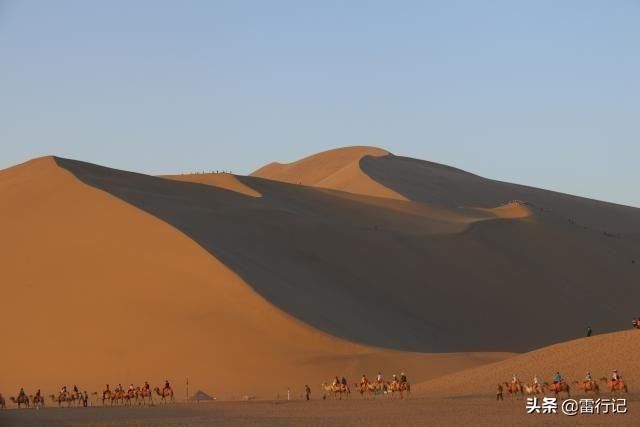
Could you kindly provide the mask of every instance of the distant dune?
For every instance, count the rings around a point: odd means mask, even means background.
[[[367,157],[379,157],[388,155],[388,151],[373,147],[356,146],[336,149],[313,155],[289,164],[272,163],[261,168],[252,173],[251,176],[296,184],[332,189],[379,197],[383,197],[400,200],[407,200],[400,194],[372,179],[361,169],[360,162]]]
[[[287,388],[319,383],[334,375],[406,371],[416,383],[581,335],[588,325],[603,333],[627,327],[640,295],[640,210],[482,178],[454,168],[395,156],[377,148],[354,147],[318,154],[288,165],[271,164],[247,178],[223,173],[154,177],[61,158],[41,158],[0,172],[0,253],[1,319],[6,328],[0,360],[0,386],[56,387],[76,380],[95,388],[105,381],[160,381],[168,376],[180,385],[188,375],[193,387],[228,396],[256,393],[268,397]]]
[[[509,381],[515,373],[522,382],[532,384],[536,375],[543,381],[551,383],[555,373],[559,371],[576,393],[581,393],[573,383],[586,377],[587,372],[591,372],[594,379],[610,377],[612,370],[617,369],[633,392],[637,390],[640,373],[640,362],[637,358],[628,356],[640,353],[640,331],[636,330],[627,331],[582,338],[546,347],[482,367],[465,370],[420,384],[414,387],[417,394],[434,394],[440,396],[481,396],[494,397],[497,383]],[[601,390],[606,389],[606,384],[600,383]]]

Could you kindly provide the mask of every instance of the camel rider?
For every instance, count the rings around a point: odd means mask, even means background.
[[[378,384],[382,384],[383,382],[383,377],[381,373],[382,372],[378,372],[376,379],[376,383]]]
[[[518,384],[520,382],[516,374],[513,374],[512,380],[512,384]]]
[[[539,378],[536,373],[536,375],[534,375],[533,381],[534,385],[539,386],[540,384]]]
[[[407,377],[405,373],[401,371],[400,378],[401,383],[406,383],[407,381]]]
[[[556,372],[556,376],[555,374],[553,381],[554,384],[563,382],[562,381],[562,377],[559,372]]]
[[[337,377],[339,376],[335,376],[334,380],[333,381],[333,386],[339,386],[340,384],[340,379]]]
[[[106,384],[105,392],[110,392],[109,384]]]
[[[589,383],[593,382],[593,380],[592,376],[590,372],[587,372],[587,373],[584,380],[585,383]]]
[[[165,380],[165,384],[164,388],[167,389],[171,389],[170,384],[168,380]]]
[[[40,398],[41,396],[41,391],[42,390],[38,389],[35,395],[35,397]]]
[[[347,386],[347,381],[345,377],[343,376],[341,380],[341,384],[345,389]]]
[[[611,380],[615,383],[617,383],[620,379],[621,377],[618,372],[617,369],[614,369],[611,376]]]
[[[133,392],[135,389],[133,384],[130,384],[129,389],[130,392]]]
[[[397,383],[398,381],[397,376],[398,375],[394,374],[392,376],[392,381],[393,383]]]
[[[369,381],[364,373],[361,378],[360,385],[363,386],[368,386],[369,382]]]
[[[19,398],[22,397],[24,397],[26,395],[24,390],[21,386],[18,396]]]
[[[75,394],[78,394],[78,390],[77,385],[74,385],[73,389]]]
[[[143,390],[148,391],[150,390],[150,386],[148,382],[146,381],[145,381]]]
[[[67,388],[65,384],[63,387],[62,385],[61,392],[63,394],[67,394]]]

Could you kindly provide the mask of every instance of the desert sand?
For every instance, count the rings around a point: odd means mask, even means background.
[[[567,357],[567,375],[580,376],[582,353],[598,355],[592,371],[611,369],[607,353],[598,349],[630,343],[636,336],[622,334],[592,337],[580,351],[580,341],[546,347],[582,336],[589,325],[598,333],[625,329],[636,312],[640,291],[640,210],[484,178],[451,167],[400,157],[373,147],[352,147],[318,154],[290,164],[270,164],[247,177],[224,174],[149,176],[56,157],[39,158],[0,172],[0,250],[1,322],[6,326],[0,358],[0,392],[8,398],[22,385],[30,392],[39,387],[47,394],[75,383],[92,393],[109,384],[172,381],[178,397],[184,397],[187,376],[192,391],[201,389],[221,399],[239,399],[246,394],[269,400],[309,383],[314,390],[336,375],[346,375],[352,384],[363,374],[407,372],[425,406],[456,414],[456,397],[464,395],[469,414],[478,415],[486,392],[492,397],[496,376],[506,381],[522,363],[544,375]],[[322,424],[333,420],[316,402],[311,410],[287,409],[286,424],[308,416],[305,422]],[[228,408],[231,417],[249,423],[281,418],[267,406],[247,406],[258,418]],[[541,347],[559,357],[546,355],[538,367],[535,352],[511,356]],[[633,375],[635,368],[620,361],[616,367]],[[370,406],[353,406],[354,414],[365,414]],[[173,409],[176,417],[191,416],[189,410]],[[429,390],[447,391],[444,399]],[[517,372],[523,377],[530,374],[524,367]],[[410,407],[422,415],[419,402]]]

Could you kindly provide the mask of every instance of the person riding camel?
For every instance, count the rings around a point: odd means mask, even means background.
[[[347,381],[345,377],[343,376],[341,380],[341,384],[346,390],[347,385]]]
[[[585,383],[589,383],[593,382],[592,374],[589,372],[587,372],[587,373],[584,380]]]
[[[67,386],[65,385],[63,385],[60,392],[62,395],[66,395],[67,393]]]
[[[131,383],[129,387],[129,392],[134,392],[135,390],[135,388],[133,384]]]
[[[392,377],[392,383],[398,383],[398,379],[396,374],[393,374]]]
[[[168,380],[165,380],[165,384],[164,389],[167,390],[171,390],[171,388],[170,384]]]
[[[403,383],[407,383],[407,377],[405,373],[403,372],[401,372],[400,377],[400,382]]]
[[[75,395],[76,394],[77,396],[78,392],[78,388],[77,385],[74,385],[73,390]]]
[[[611,379],[614,384],[617,384],[618,382],[621,378],[620,374],[618,373],[617,369],[614,369],[611,376]]]
[[[537,391],[541,391],[541,386],[539,378],[537,375],[538,374],[535,374],[533,379],[533,383],[534,387]]]
[[[520,382],[516,374],[513,374],[512,380],[512,384],[518,384]]]
[[[340,385],[340,380],[337,375],[336,377],[335,375],[335,377],[332,383],[333,386],[336,387]]]
[[[366,387],[367,385],[368,387],[369,381],[365,374],[363,374],[361,379],[360,381],[360,385]]]
[[[381,373],[382,372],[378,372],[376,379],[376,383],[378,384],[382,384],[383,382],[383,377]]]
[[[556,384],[561,383],[562,381],[562,377],[559,372],[556,372],[556,375],[554,376],[553,383]]]
[[[23,388],[21,386],[18,396],[19,398],[27,396],[26,395],[26,394]]]
[[[119,383],[117,389],[118,392],[124,392],[124,389],[121,383]]]
[[[41,396],[41,391],[42,390],[38,389],[35,395],[36,398],[40,398]]]
[[[149,391],[150,389],[150,385],[146,380],[143,387],[144,392],[145,391]]]

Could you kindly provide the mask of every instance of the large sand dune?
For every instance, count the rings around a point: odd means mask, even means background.
[[[43,158],[0,172],[1,287],[0,321],[4,326],[2,336],[3,350],[0,354],[0,390],[7,396],[21,385],[31,392],[37,387],[51,393],[63,384],[76,384],[93,392],[106,382],[139,383],[147,379],[156,384],[170,377],[181,396],[186,375],[190,377],[192,390],[200,387],[220,397],[240,396],[245,393],[271,398],[291,387],[298,390],[307,382],[317,390],[319,383],[336,374],[354,376],[379,370],[408,370],[417,380],[505,357],[501,354],[426,355],[377,349],[344,341],[307,326],[268,303],[231,270],[175,227],[109,194],[84,184],[50,158]],[[222,205],[257,199],[233,191],[214,189]],[[135,176],[112,170],[113,178],[127,188]],[[142,176],[161,188],[168,184],[185,185],[179,182]],[[139,196],[154,198],[153,191]],[[169,204],[190,202],[173,199]],[[207,190],[212,187],[188,183]]]
[[[237,178],[263,197],[255,198],[209,186],[173,181],[108,169],[84,163],[60,159],[58,163],[87,184],[103,190],[143,210],[182,231],[246,281],[258,293],[285,312],[318,329],[355,342],[396,349],[429,352],[474,351],[522,351],[580,336],[589,325],[602,332],[624,328],[635,309],[634,298],[640,297],[636,284],[640,276],[640,252],[633,221],[640,218],[640,210],[536,190],[536,203],[524,202],[503,207],[515,194],[505,194],[489,209],[486,204],[461,203],[462,207],[433,207],[423,201],[404,201],[286,183],[252,177]],[[556,204],[560,196],[568,212],[584,210],[584,218],[598,219],[586,226],[545,204]],[[607,220],[621,233],[613,235],[596,228]],[[562,322],[547,313],[561,313]],[[627,221],[629,228],[619,229]]]
[[[523,351],[580,336],[589,325],[599,332],[623,329],[637,309],[640,273],[640,210],[486,179],[445,166],[397,157],[382,150],[359,147],[311,156],[288,167],[272,164],[253,177],[225,175],[153,177],[60,158],[42,158],[0,172],[0,252],[1,320],[7,327],[0,364],[0,386],[52,387],[77,380],[93,387],[104,381],[133,381],[192,378],[192,385],[222,396],[257,393],[270,397],[289,386],[316,384],[334,374],[406,370],[416,382],[506,357],[506,352]]]

